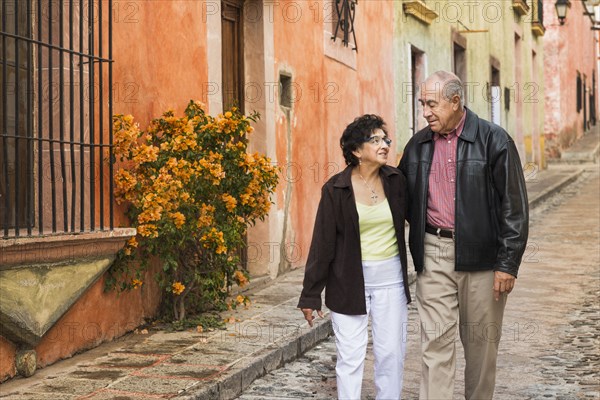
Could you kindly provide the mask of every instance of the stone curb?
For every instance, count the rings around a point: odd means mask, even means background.
[[[582,168],[563,178],[554,184],[541,191],[535,196],[529,200],[529,205],[530,209],[536,207],[551,196],[562,189],[566,186],[571,183],[575,180],[583,173],[584,169]]]
[[[215,382],[205,385],[194,393],[194,387],[190,388],[190,393],[177,395],[177,398],[189,400],[228,400],[237,398],[255,380],[299,357],[320,342],[326,339],[333,333],[331,320],[326,318],[317,322],[315,326],[305,333],[284,337],[270,344],[258,351],[239,360],[226,372],[224,376]]]

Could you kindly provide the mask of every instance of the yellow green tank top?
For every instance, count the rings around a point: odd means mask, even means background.
[[[391,211],[387,199],[378,204],[370,206],[356,202],[356,205],[359,217],[359,225],[362,260],[384,260],[398,255],[399,253]]]

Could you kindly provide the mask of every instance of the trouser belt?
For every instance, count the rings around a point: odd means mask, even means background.
[[[454,237],[454,231],[450,230],[447,230],[435,227],[430,225],[426,225],[425,231],[428,233],[441,237],[453,239]]]

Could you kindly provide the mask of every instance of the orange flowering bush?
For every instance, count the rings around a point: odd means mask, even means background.
[[[268,158],[258,153],[247,154],[248,136],[253,129],[250,125],[258,115],[244,116],[235,108],[215,117],[206,114],[201,103],[190,101],[182,117],[175,116],[173,111],[167,111],[159,118],[153,120],[145,131],[141,131],[131,116],[115,115],[113,119],[114,148],[116,157],[123,167],[115,172],[115,192],[118,203],[125,202],[129,205],[127,214],[138,233],[137,237],[129,241],[113,265],[107,282],[110,287],[122,290],[141,287],[141,274],[151,256],[159,256],[163,269],[157,278],[171,305],[176,320],[183,320],[187,310],[197,312],[216,307],[224,307],[229,288],[234,281],[242,286],[248,282],[247,274],[239,268],[238,250],[243,246],[246,227],[267,215],[271,204],[270,197],[278,182],[277,171]]]

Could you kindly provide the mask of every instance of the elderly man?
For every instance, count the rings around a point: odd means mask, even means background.
[[[407,219],[410,225],[409,245],[417,272],[416,296],[421,325],[422,347],[422,365],[420,399],[447,400],[453,398],[456,356],[455,339],[458,329],[465,354],[465,399],[492,399],[494,391],[497,353],[502,329],[502,319],[507,296],[513,289],[528,236],[528,204],[522,166],[513,140],[504,129],[478,117],[475,113],[464,107],[464,89],[459,77],[445,71],[437,71],[424,82],[419,100],[423,107],[423,114],[429,125],[411,138],[406,147],[399,166],[407,177],[409,206]]]

